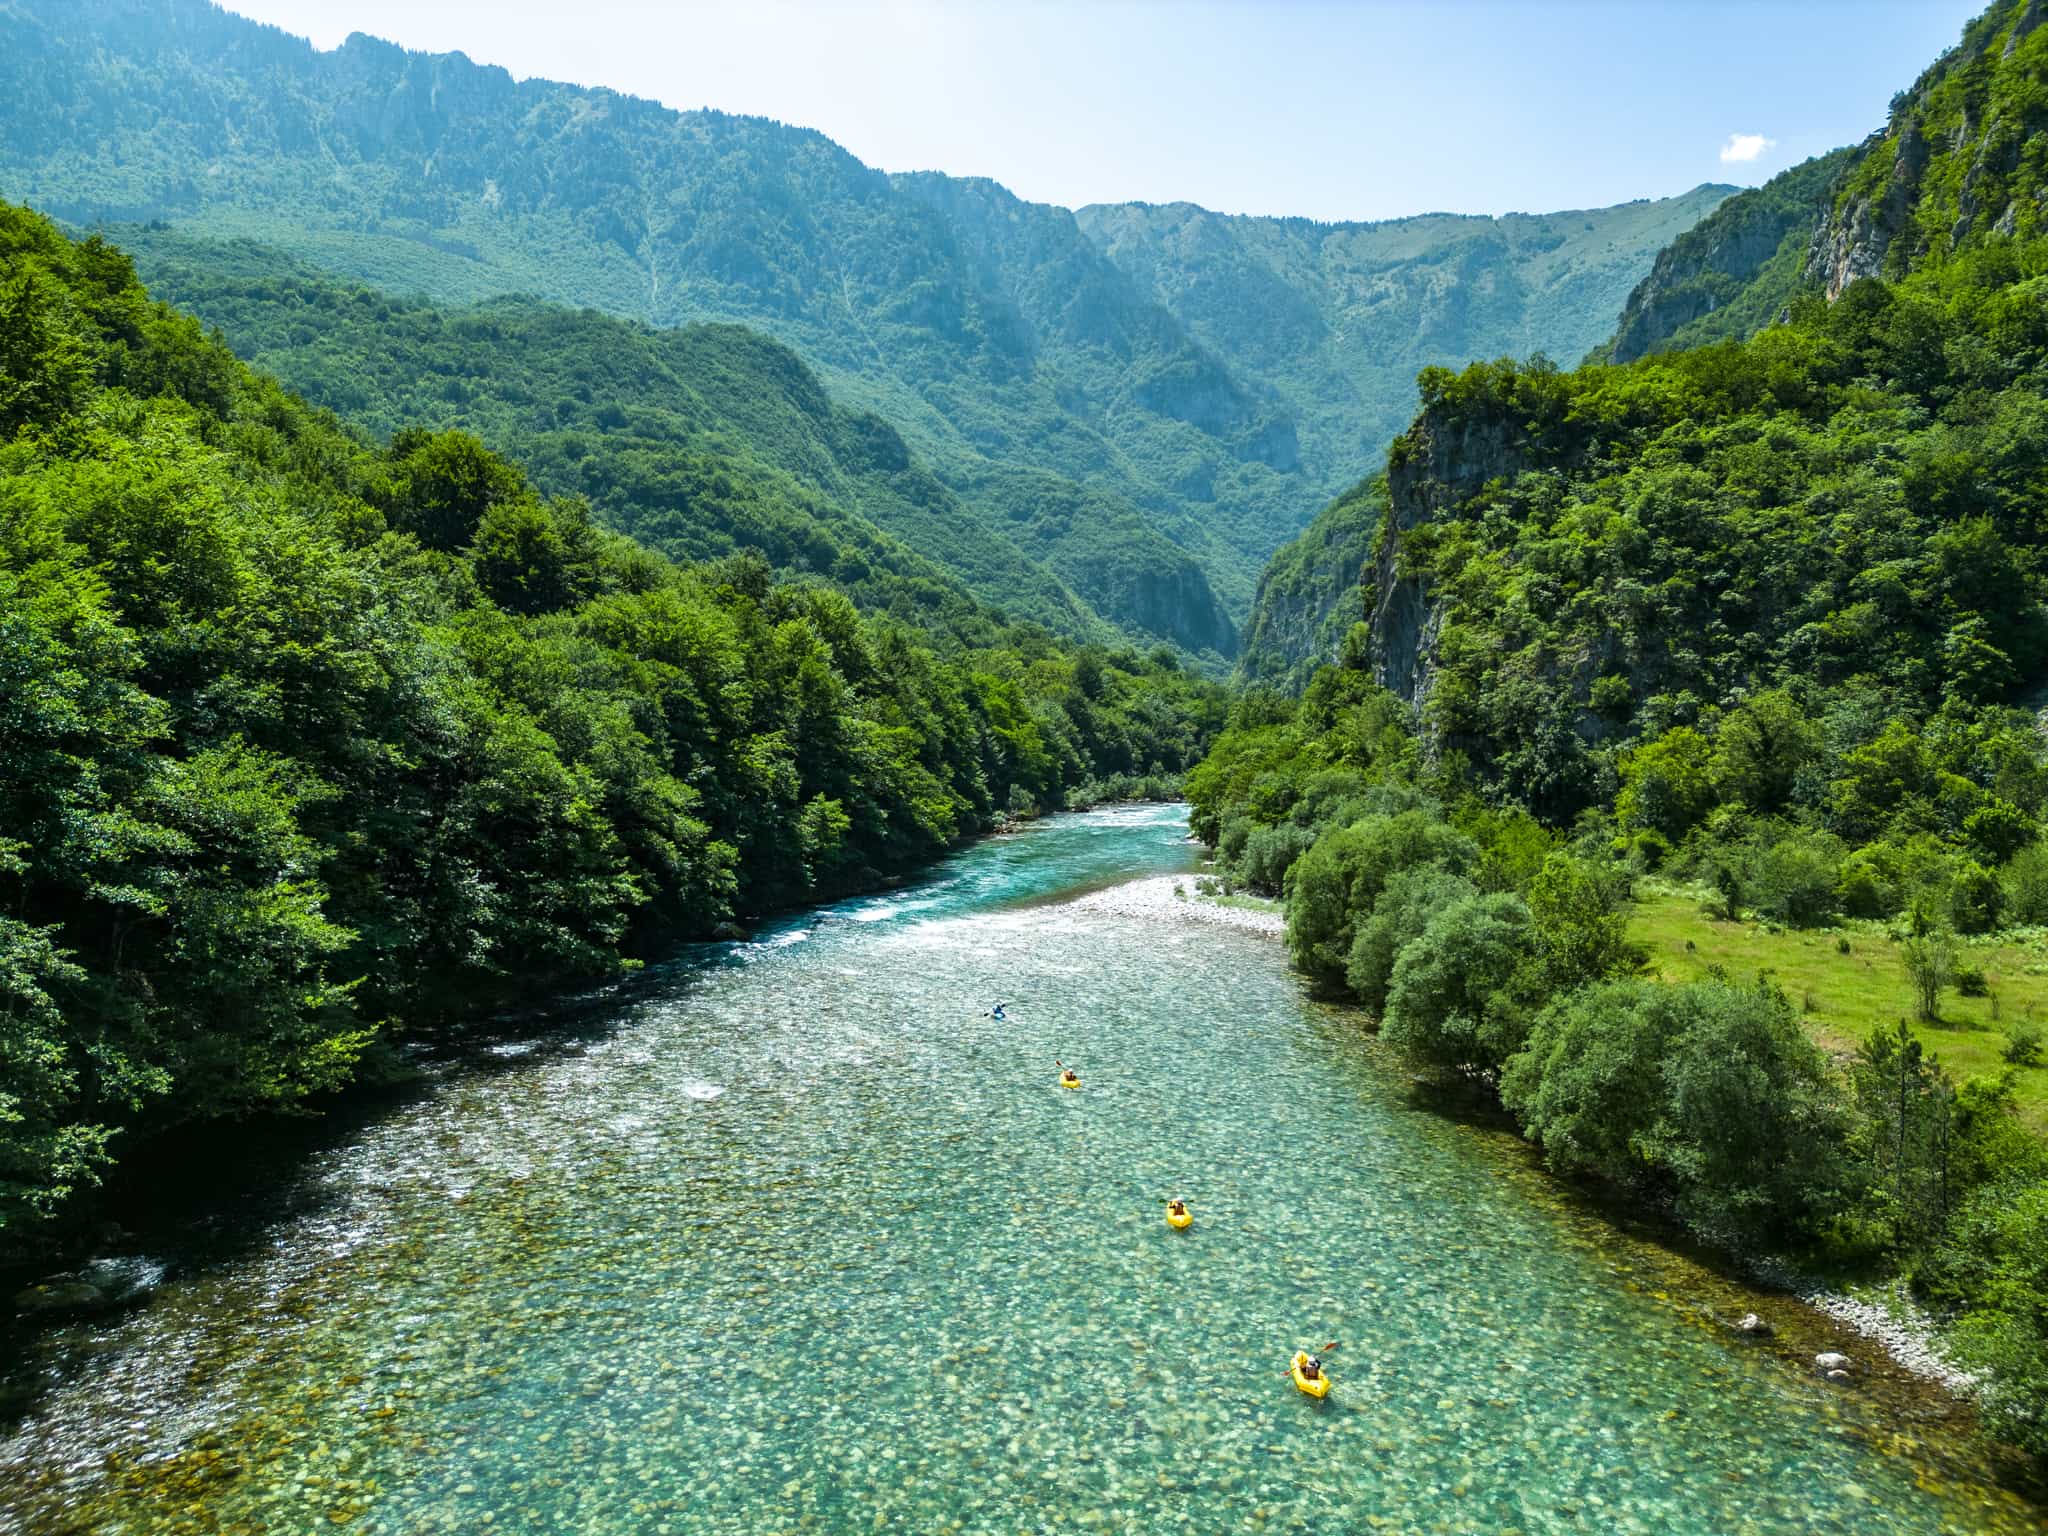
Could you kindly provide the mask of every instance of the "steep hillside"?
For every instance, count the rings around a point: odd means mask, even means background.
[[[1331,496],[1369,469],[1410,409],[1417,365],[1536,350],[1575,357],[1593,342],[1658,245],[1713,204],[1719,191],[1583,214],[1504,220],[1438,218],[1377,227],[1221,220],[1244,249],[1250,287],[1193,288],[1102,231],[1107,217],[1024,203],[989,181],[874,171],[816,132],[713,112],[678,113],[607,91],[511,77],[458,55],[421,56],[357,35],[332,53],[192,0],[0,0],[0,189],[77,223],[167,220],[188,234],[257,238],[342,277],[456,306],[516,292],[662,325],[721,319],[757,326],[798,349],[839,400],[880,414],[951,490],[1011,531],[1030,553],[1123,630],[1227,656],[1265,560]],[[1019,507],[1057,478],[1060,512]]]
[[[279,252],[247,242],[209,242],[158,229],[131,227],[116,231],[154,292],[219,328],[238,353],[312,400],[385,437],[405,426],[462,427],[517,458],[548,492],[584,495],[607,522],[680,559],[704,559],[750,547],[785,572],[822,574],[874,607],[928,610],[962,588],[1009,616],[1087,639],[1108,634],[1094,610],[976,507],[966,505],[918,463],[899,435],[878,417],[839,406],[795,353],[758,332],[722,323],[661,330],[597,313],[508,298],[449,310],[336,281]],[[1160,619],[1159,631],[1213,650],[1229,626],[1219,611],[1192,603]],[[1170,549],[1163,559],[1194,572],[1188,556]]]
[[[1151,298],[1182,322],[1195,339],[1286,406],[1295,424],[1303,459],[1331,491],[1378,468],[1385,446],[1413,415],[1415,373],[1422,367],[1507,355],[1576,360],[1611,331],[1615,313],[1656,252],[1722,203],[1736,188],[1707,184],[1679,197],[1552,214],[1477,217],[1437,214],[1372,224],[1219,215],[1189,204],[1092,206],[1077,212],[1081,228]]]
[[[1187,204],[1093,206],[1078,212],[1079,225],[1136,284],[1241,376],[1283,404],[1294,424],[1302,462],[1318,485],[1332,492],[1380,468],[1386,446],[1413,415],[1419,368],[1505,354],[1575,359],[1611,331],[1613,316],[1654,251],[1727,204],[1730,186],[1703,186],[1680,197],[1567,213],[1493,218],[1434,215],[1364,225],[1224,216]],[[1329,504],[1305,532],[1273,554],[1244,628],[1240,678],[1299,685],[1362,613],[1357,583],[1380,503],[1353,490]]]
[[[995,189],[890,177],[863,165],[818,133],[716,113],[681,114],[612,93],[512,77],[459,56],[419,56],[358,35],[331,54],[192,0],[140,7],[121,0],[12,0],[0,9],[0,189],[74,221],[170,219],[192,233],[256,237],[345,276],[455,304],[515,291],[667,325],[702,318],[746,321],[797,347],[849,403],[878,410],[955,485],[1004,467],[1029,468],[1107,491],[1141,515],[1116,541],[1138,558],[1157,556],[1168,595],[1138,594],[1150,611],[1178,611],[1189,584],[1172,546],[1188,546],[1229,610],[1244,612],[1263,556],[1305,518],[1315,500],[1288,459],[1289,430],[1099,255],[1062,210],[1029,208]],[[1207,624],[1208,594],[1196,590],[1196,630]],[[1228,630],[1205,638],[1220,652],[1234,648]]]
[[[1373,543],[1386,509],[1385,479],[1377,475],[1340,496],[1320,512],[1307,530],[1276,553],[1262,576],[1251,619],[1245,631],[1237,673],[1238,681],[1298,692],[1318,668],[1337,660],[1349,629],[1367,618],[1366,581]]]
[[[2022,54],[2045,16],[2039,5],[1997,5],[1973,22],[1961,41],[1894,99],[1886,127],[1863,143],[1808,162],[1730,201],[1664,253],[1630,300],[1609,352],[1614,362],[1727,336],[1751,335],[1803,293],[1834,300],[1858,277],[1877,275],[1896,280],[2002,239],[2030,240],[2042,227],[2040,139],[2048,108]]]
[[[1631,292],[1612,340],[1599,351],[1612,361],[1625,363],[1643,355],[1751,333],[1772,320],[1803,287],[1815,229],[1826,214],[1838,179],[1857,153],[1847,148],[1812,159],[1757,188],[1738,193],[1660,252],[1648,276]]]

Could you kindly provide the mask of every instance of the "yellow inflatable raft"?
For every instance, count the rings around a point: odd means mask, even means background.
[[[1063,1071],[1060,1077],[1060,1087],[1071,1089],[1080,1089],[1081,1081],[1077,1074],[1070,1069]]]
[[[1173,1203],[1169,1203],[1166,1214],[1166,1221],[1169,1226],[1176,1229],[1184,1229],[1191,1225],[1192,1213],[1182,1203],[1177,1212]]]
[[[1330,1381],[1326,1370],[1319,1369],[1316,1378],[1309,1378],[1303,1374],[1303,1368],[1309,1358],[1306,1352],[1298,1351],[1293,1358],[1291,1369],[1292,1381],[1301,1392],[1317,1399],[1324,1397],[1330,1389]]]

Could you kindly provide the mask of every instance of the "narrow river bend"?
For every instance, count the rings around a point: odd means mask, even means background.
[[[1630,1243],[1567,1209],[1506,1139],[1423,1113],[1353,1019],[1305,1004],[1273,942],[1219,928],[1078,913],[1053,899],[1093,883],[1190,867],[1179,808],[1069,816],[969,850],[917,887],[782,923],[753,944],[704,951],[624,990],[601,1029],[507,1044],[293,1165],[286,1197],[224,1252],[197,1240],[147,1307],[38,1342],[35,1406],[0,1434],[0,1532],[513,1533],[1476,1531],[1644,1533],[1977,1532],[2035,1528],[1936,1424],[1902,1442],[1869,1403],[1727,1337],[1641,1274]],[[1335,1392],[1316,1405],[1283,1376],[1290,1349],[1332,1338]],[[1169,1232],[1158,1202],[1180,1192],[1194,1205],[1193,1230]],[[1079,1066],[1081,1092],[1055,1087],[1054,1056]],[[1007,1024],[981,1016],[996,995],[1012,1001]]]

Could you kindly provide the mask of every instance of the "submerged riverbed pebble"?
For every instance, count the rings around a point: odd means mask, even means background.
[[[271,1204],[223,1201],[143,1310],[40,1338],[28,1362],[38,1401],[0,1441],[0,1532],[99,1532],[649,1533],[1415,1531],[1781,1536],[2024,1531],[2037,1524],[1945,1420],[1903,1422],[1863,1385],[1845,1392],[1801,1361],[1713,1322],[1764,1305],[1671,1254],[1626,1239],[1561,1197],[1512,1138],[1416,1109],[1404,1076],[1347,1015],[1307,1005],[1274,945],[1230,925],[1141,922],[1060,895],[1128,873],[1173,874],[1191,859],[1170,808],[1067,817],[969,851],[925,884],[832,909],[655,971],[553,1047],[479,1062],[315,1149]],[[1306,1399],[1286,1376],[1291,1352],[1337,1338],[1327,1400]],[[1163,1222],[1169,1193],[1199,1212],[1187,1233]],[[1055,1057],[1079,1067],[1082,1091],[1057,1087]]]

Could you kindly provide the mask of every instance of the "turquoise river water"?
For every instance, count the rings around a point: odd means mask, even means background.
[[[1821,1383],[1791,1347],[1745,1346],[1701,1314],[1746,1304],[1724,1281],[1577,1210],[1509,1136],[1425,1111],[1353,1016],[1306,1003],[1272,940],[1216,927],[1074,911],[1059,899],[1113,879],[1191,868],[1181,811],[1160,807],[1067,817],[970,849],[918,886],[781,923],[750,944],[701,950],[521,1038],[431,1062],[427,1088],[315,1143],[269,1177],[287,1192],[256,1211],[231,1201],[198,1223],[167,1284],[138,1311],[34,1339],[30,1404],[0,1428],[0,1533],[446,1533],[1117,1532],[1927,1533],[2037,1530],[2038,1513],[2001,1488],[1954,1417],[1903,1396]],[[1284,1376],[1293,1348],[1335,1338],[1333,1394],[1317,1404]],[[1169,1232],[1159,1202],[1177,1192],[1193,1203],[1194,1228]],[[1056,1087],[1054,1057],[1079,1066],[1081,1092]]]

